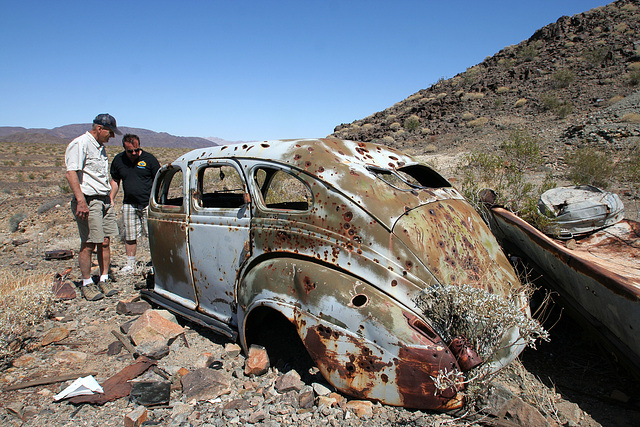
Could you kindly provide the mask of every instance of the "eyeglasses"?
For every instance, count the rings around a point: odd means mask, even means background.
[[[141,148],[137,148],[135,149],[126,149],[126,152],[130,154],[133,154],[135,152],[141,152],[142,150]]]

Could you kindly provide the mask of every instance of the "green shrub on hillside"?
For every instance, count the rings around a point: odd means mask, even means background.
[[[569,169],[567,174],[567,178],[577,185],[582,185],[586,184],[595,186],[604,189],[608,187],[615,174],[615,164],[611,162],[602,161],[605,156],[602,152],[587,147],[581,148],[570,154],[565,157]]]
[[[553,84],[556,88],[565,88],[575,81],[576,77],[575,73],[570,69],[562,69],[554,73],[551,77]]]
[[[404,124],[405,129],[406,129],[411,132],[416,130],[419,128],[420,124],[420,120],[418,116],[416,115],[412,115],[405,119]]]
[[[474,151],[465,156],[458,166],[458,170],[462,177],[461,191],[479,210],[480,206],[479,193],[483,188],[490,188],[496,192],[498,196],[497,203],[518,214],[526,220],[536,224],[543,224],[545,219],[537,213],[537,204],[540,194],[555,185],[549,173],[541,184],[535,184],[529,181],[525,175],[529,171],[539,170],[543,165],[543,158],[541,152],[539,140],[522,130],[511,132],[509,139],[500,145],[499,150],[489,153]]]

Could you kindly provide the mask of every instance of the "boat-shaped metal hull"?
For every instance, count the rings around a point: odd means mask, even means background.
[[[490,207],[488,217],[491,229],[506,251],[524,258],[543,276],[545,284],[558,293],[568,309],[583,324],[587,324],[592,331],[621,364],[632,369],[640,378],[640,222],[625,220],[578,240],[564,241],[550,238],[513,213],[501,207]]]

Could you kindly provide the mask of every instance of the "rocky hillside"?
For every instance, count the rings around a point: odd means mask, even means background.
[[[363,141],[375,141],[416,154],[440,153],[492,148],[509,137],[511,130],[522,129],[544,141],[549,162],[554,163],[564,155],[565,149],[584,144],[595,144],[599,149],[624,148],[637,142],[640,135],[640,112],[638,91],[640,86],[640,0],[621,0],[571,17],[565,16],[535,32],[528,40],[506,48],[454,77],[437,83],[380,112],[352,123],[336,126],[333,136]]]

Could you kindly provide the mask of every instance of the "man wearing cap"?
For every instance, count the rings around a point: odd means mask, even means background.
[[[111,174],[111,199],[114,200],[122,182],[124,195],[123,200],[123,219],[125,231],[125,247],[127,258],[127,263],[120,271],[125,274],[134,272],[137,247],[137,238],[143,234],[147,234],[147,211],[153,180],[160,167],[159,162],[153,154],[143,151],[140,147],[140,140],[138,136],[133,134],[125,134],[122,139],[124,150],[115,156],[112,162],[110,170]]]
[[[82,277],[82,293],[86,300],[91,301],[102,299],[104,295],[109,296],[115,295],[118,291],[108,277],[110,262],[110,236],[118,236],[118,229],[110,196],[111,188],[109,177],[108,158],[104,145],[115,134],[122,134],[117,128],[115,118],[108,114],[99,114],[93,121],[92,129],[73,140],[68,146],[65,153],[66,177],[73,194],[71,208],[76,220],[81,240],[79,256],[79,265]],[[91,279],[91,255],[96,248],[97,258],[100,271],[100,276],[98,286]]]

